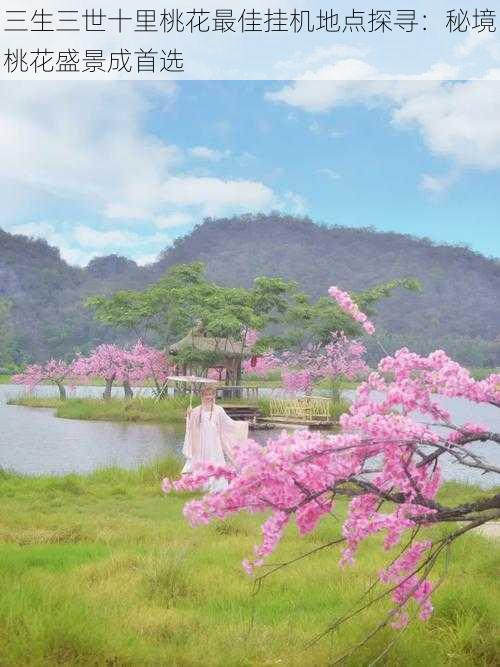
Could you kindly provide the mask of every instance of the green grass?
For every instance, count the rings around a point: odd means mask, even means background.
[[[481,368],[473,367],[468,369],[475,380],[482,380],[494,373],[498,373],[500,369],[496,368]]]
[[[0,374],[0,384],[10,384],[11,382],[11,377],[13,377],[9,374]]]
[[[250,386],[255,386],[276,389],[282,387],[281,372],[279,369],[274,371],[270,371],[267,375],[263,376],[252,374],[245,374],[244,384]],[[338,382],[338,390],[349,389],[354,389],[359,385],[359,381],[349,380],[344,378]],[[314,385],[315,389],[322,389],[331,390],[331,380],[323,380]]]
[[[144,423],[180,423],[184,422],[189,399],[185,397],[171,398],[159,401],[152,398],[116,399],[107,400],[86,398],[69,398],[63,401],[55,397],[44,397],[22,396],[8,401],[10,405],[18,405],[37,408],[50,408],[55,410],[55,415],[59,418],[101,421]],[[344,401],[330,401],[330,417],[335,420],[348,408],[348,403]],[[269,399],[262,399],[258,402],[264,416],[269,416]],[[228,403],[234,405],[239,403],[246,404],[245,400],[231,399]],[[196,399],[193,404],[197,403]]]
[[[342,570],[337,566],[338,548],[324,550],[273,575],[255,596],[251,582],[239,564],[260,538],[259,517],[244,514],[220,523],[191,529],[181,515],[186,496],[160,494],[160,478],[178,474],[178,463],[170,459],[135,472],[116,469],[102,470],[88,476],[45,477],[29,478],[4,472],[0,474],[1,513],[0,518],[0,665],[204,665],[325,665],[368,632],[388,603],[345,626],[335,635],[304,650],[305,642],[325,627],[329,620],[348,609],[391,555],[379,551],[377,539],[362,547],[357,565]],[[500,613],[500,602],[495,583],[499,561],[499,548],[479,535],[468,535],[452,549],[447,578],[434,597],[436,612],[428,623],[415,622],[403,633],[380,664],[396,667],[459,665],[464,667],[498,665],[499,654],[494,633]],[[292,527],[271,561],[284,562],[338,535],[345,506],[341,502],[334,517],[327,517],[313,535],[300,538]],[[369,664],[396,634],[387,628],[347,664],[353,667]],[[479,493],[478,489],[447,484],[443,493],[448,501]]]
[[[187,398],[174,398],[158,401],[152,398],[136,398],[131,400],[117,399],[108,400],[84,398],[70,398],[64,401],[54,397],[44,398],[27,396],[9,400],[9,404],[40,408],[53,408],[57,417],[69,419],[143,423],[182,423],[185,419],[186,408],[189,402]]]

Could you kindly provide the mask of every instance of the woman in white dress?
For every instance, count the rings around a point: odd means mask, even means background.
[[[215,388],[206,384],[201,391],[201,405],[187,411],[186,422],[186,433],[182,452],[187,459],[181,473],[188,473],[192,471],[194,463],[211,463],[215,465],[226,465],[232,463],[232,446],[235,442],[247,439],[248,435],[248,423],[243,421],[236,421],[230,418],[221,406],[215,404],[216,394]],[[227,481],[223,479],[212,479],[206,486],[207,491],[218,491],[227,487]]]

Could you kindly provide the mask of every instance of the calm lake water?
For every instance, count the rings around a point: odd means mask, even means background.
[[[112,465],[130,469],[149,463],[168,454],[181,455],[183,425],[160,425],[81,421],[55,418],[52,410],[7,405],[7,400],[24,393],[24,388],[14,385],[0,385],[0,467],[31,475],[48,474],[84,473]],[[453,423],[460,424],[469,420],[487,426],[492,430],[500,432],[500,411],[492,406],[474,404],[462,399],[441,398],[440,403],[451,413]],[[481,476],[477,470],[461,468],[449,460],[443,462],[443,471],[445,478],[478,483],[484,486],[499,484],[498,475]],[[492,443],[483,443],[474,449],[500,467],[500,447]],[[76,387],[74,395],[81,396],[98,397],[102,395],[103,387]],[[260,442],[265,442],[275,431],[253,431],[250,436]],[[45,385],[37,390],[37,395],[57,395],[57,389]],[[117,388],[114,395],[123,396],[123,389]],[[345,391],[346,398],[352,398],[353,392]],[[147,390],[141,390],[144,396]]]
[[[7,405],[8,400],[25,393],[24,388],[16,385],[0,385],[0,468],[32,475],[49,474],[86,473],[101,468],[115,465],[124,468],[133,469],[170,454],[181,456],[184,433],[183,425],[151,424],[134,424],[62,419],[55,417],[54,410]],[[68,396],[89,397],[102,397],[103,387],[76,387],[74,392],[68,392]],[[36,396],[58,396],[58,390],[50,385],[37,388]],[[269,437],[270,431],[254,432],[254,439],[263,442]],[[123,397],[123,388],[113,389],[113,396]],[[141,389],[135,395],[148,395],[148,389]]]

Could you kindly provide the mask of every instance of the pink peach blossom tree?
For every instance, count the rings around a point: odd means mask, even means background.
[[[127,355],[128,373],[130,380],[139,381],[149,381],[153,383],[156,394],[160,395],[162,387],[166,381],[168,376],[172,374],[173,368],[164,352],[153,347],[146,345],[140,338]]]
[[[113,344],[103,344],[95,348],[88,357],[81,356],[76,358],[72,366],[73,374],[81,378],[88,380],[92,378],[102,378],[105,382],[105,389],[103,393],[103,399],[110,399],[112,388],[115,382],[119,382],[123,384],[125,395],[130,398],[133,394],[130,384],[130,373],[133,368],[132,360],[129,352]]]
[[[453,424],[449,413],[438,401],[439,397],[459,397],[477,403],[500,407],[500,375],[494,374],[481,381],[474,380],[468,372],[439,349],[424,358],[403,348],[392,356],[387,356],[359,387],[351,407],[340,419],[340,432],[333,434],[300,430],[269,439],[265,448],[252,440],[234,446],[232,466],[203,464],[177,481],[163,479],[163,491],[198,491],[213,477],[228,480],[227,488],[189,501],[184,508],[185,517],[195,526],[226,518],[240,511],[268,514],[262,526],[263,537],[252,558],[243,560],[243,568],[260,582],[283,565],[278,565],[259,576],[258,570],[278,547],[286,526],[294,521],[300,534],[311,533],[321,521],[338,521],[334,515],[337,498],[343,495],[349,499],[347,515],[341,527],[341,537],[333,539],[326,546],[341,545],[340,566],[354,565],[359,545],[374,535],[384,535],[383,548],[390,554],[388,563],[378,576],[382,591],[365,598],[352,611],[329,626],[331,630],[379,601],[390,600],[389,607],[369,637],[388,624],[403,628],[415,613],[424,621],[433,613],[432,593],[440,583],[431,576],[435,565],[456,539],[471,530],[500,517],[500,494],[492,492],[458,505],[444,504],[437,495],[442,483],[441,462],[446,457],[465,469],[473,469],[491,477],[500,476],[500,468],[479,454],[475,446],[484,442],[500,445],[500,434],[492,432],[488,425],[469,423]],[[342,308],[371,329],[369,319],[361,320],[362,313],[354,309],[348,296],[336,288],[329,291]],[[429,527],[451,522],[452,529],[438,536]]]
[[[19,384],[24,384],[29,392],[33,391],[38,385],[44,383],[52,384],[58,387],[60,399],[65,401],[66,397],[66,389],[64,383],[71,373],[71,366],[67,365],[64,361],[52,359],[44,364],[34,364],[27,366],[23,372],[12,377],[13,382]]]
[[[291,352],[283,354],[281,358],[282,371],[282,380],[284,388],[291,392],[302,391],[308,394],[312,389],[314,382],[321,380],[329,380],[333,398],[339,399],[339,383],[342,378],[353,379],[364,377],[368,374],[369,369],[363,358],[366,350],[363,344],[355,340],[348,339],[343,332],[332,332],[329,342],[325,345],[309,345],[306,349],[296,353]]]
[[[133,398],[132,382],[152,381],[158,393],[169,374],[171,367],[164,352],[144,344],[142,340],[138,340],[136,344],[129,350],[110,344],[103,344],[94,349],[88,357],[79,357],[73,362],[72,369],[73,374],[79,377],[87,379],[98,377],[106,382],[103,398],[107,399],[111,398],[111,390],[115,382],[121,383],[127,398]]]

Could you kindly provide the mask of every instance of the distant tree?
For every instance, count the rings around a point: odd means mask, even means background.
[[[130,379],[137,381],[151,381],[154,385],[156,393],[159,395],[163,385],[166,382],[168,375],[172,374],[173,370],[169,362],[165,353],[160,350],[146,345],[140,339],[130,351],[129,356],[131,360],[132,366],[130,373]]]
[[[298,353],[310,347],[318,348],[327,345],[331,340],[332,332],[343,332],[348,338],[355,338],[367,333],[363,326],[363,321],[358,321],[342,310],[340,304],[328,297],[321,297],[314,302],[309,295],[302,293],[296,293],[283,318],[283,333],[259,339],[256,347],[264,349],[271,347],[276,350],[289,350]],[[355,308],[360,309],[368,315],[373,315],[375,311],[375,305],[385,298],[390,297],[394,290],[401,288],[411,291],[419,291],[421,287],[419,282],[413,278],[408,277],[380,284],[362,292],[351,294],[350,298]]]
[[[103,344],[94,349],[88,357],[79,356],[73,363],[71,369],[73,374],[86,379],[95,378],[103,378],[106,384],[102,398],[111,399],[111,390],[115,382],[121,383],[127,398],[133,398],[132,382],[151,380],[154,384],[155,388],[158,393],[170,372],[170,368],[165,354],[161,351],[146,345],[140,339],[130,350],[122,348],[115,345]]]
[[[72,368],[73,374],[79,377],[90,379],[93,378],[102,378],[105,382],[105,389],[103,393],[103,399],[111,399],[111,391],[115,381],[122,383],[126,397],[131,398],[133,394],[130,384],[130,373],[132,369],[132,363],[127,351],[115,345],[107,344],[103,344],[94,349],[88,357],[79,356],[73,363]]]
[[[282,377],[284,387],[290,391],[302,391],[309,392],[312,388],[315,381],[328,380],[331,388],[332,398],[338,399],[341,378],[354,379],[366,376],[369,370],[363,358],[366,350],[362,343],[347,338],[343,332],[333,332],[329,341],[326,345],[311,346],[297,354],[286,354],[282,356],[282,366],[284,370]]]
[[[60,397],[61,401],[66,399],[66,390],[64,384],[65,380],[71,373],[71,367],[62,361],[53,359],[42,365],[30,365],[25,369],[23,373],[12,376],[12,382],[19,384],[24,384],[30,392],[37,386],[43,383],[52,383],[58,387]]]
[[[94,310],[96,318],[103,323],[135,330],[154,331],[166,347],[195,329],[207,337],[221,339],[220,351],[207,351],[188,346],[179,355],[180,363],[208,368],[216,366],[220,363],[226,341],[236,341],[241,347],[239,369],[242,360],[248,333],[252,331],[261,331],[280,320],[287,309],[290,296],[296,288],[295,284],[279,278],[256,277],[252,288],[234,288],[222,286],[207,280],[204,275],[204,265],[198,262],[188,265],[176,265],[159,282],[140,292],[118,292],[109,297],[99,296],[89,299],[86,304]],[[233,380],[239,383],[241,370]]]

